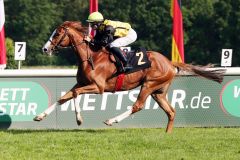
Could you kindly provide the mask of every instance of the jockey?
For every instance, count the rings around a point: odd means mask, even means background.
[[[89,15],[87,22],[91,23],[90,24],[91,28],[97,32],[91,41],[89,37],[85,37],[85,40],[93,42],[95,44],[103,46],[112,53],[116,56],[117,56],[120,61],[122,61],[122,65],[116,58],[119,73],[120,72],[124,72],[132,68],[128,63],[127,59],[119,47],[121,47],[126,46],[132,43],[137,40],[137,35],[135,31],[132,29],[130,24],[125,22],[115,21],[104,19],[102,14],[98,12],[94,12]]]

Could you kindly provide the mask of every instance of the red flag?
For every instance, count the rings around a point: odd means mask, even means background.
[[[89,12],[91,13],[94,12],[98,11],[98,0],[90,0]],[[92,31],[90,25],[89,27],[89,31],[91,32],[89,32],[91,36],[94,36],[95,32],[94,34],[94,31]]]
[[[4,69],[6,66],[6,54],[5,39],[4,27],[5,19],[4,7],[4,3],[3,0],[0,0],[0,69]]]
[[[172,44],[172,61],[176,62],[180,62],[184,63],[184,38],[183,25],[183,21],[181,9],[181,0],[171,0],[171,15],[173,19],[173,27]]]
[[[90,10],[89,8],[90,13],[98,11],[98,0],[90,0]]]

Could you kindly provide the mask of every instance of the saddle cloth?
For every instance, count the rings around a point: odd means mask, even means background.
[[[116,72],[112,77],[118,76],[117,77],[117,78],[115,86],[115,90],[112,92],[119,91],[120,91],[122,87],[124,80],[126,74],[128,74],[144,69],[151,67],[151,64],[146,53],[146,49],[144,48],[139,48],[139,49],[135,51],[125,52],[126,55],[128,60],[128,63],[132,65],[133,67],[133,69],[129,70],[128,71],[124,73],[120,73]]]
[[[128,63],[132,65],[133,67],[134,68],[124,73],[127,74],[132,73],[137,71],[151,67],[151,64],[146,53],[146,49],[141,47],[142,48],[140,48],[135,51],[130,51],[126,53],[127,59],[128,59]]]

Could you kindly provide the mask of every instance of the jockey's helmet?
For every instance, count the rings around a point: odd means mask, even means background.
[[[91,13],[88,17],[87,22],[91,22],[89,23],[94,22],[102,22],[104,20],[103,15],[99,12],[95,12]]]

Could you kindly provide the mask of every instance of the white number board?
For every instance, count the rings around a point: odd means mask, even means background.
[[[232,64],[232,49],[222,49],[221,65],[221,66],[225,66],[225,67],[233,65]]]
[[[15,60],[25,60],[26,54],[26,42],[15,42]]]

